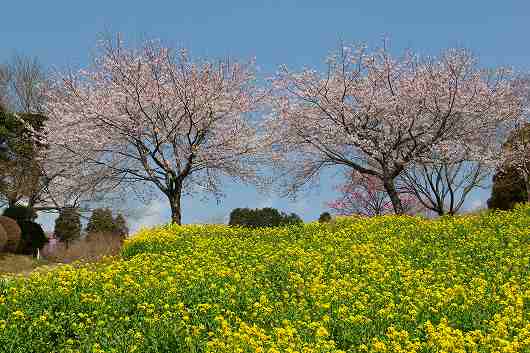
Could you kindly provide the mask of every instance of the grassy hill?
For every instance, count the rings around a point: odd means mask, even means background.
[[[48,272],[34,273],[26,278],[7,278],[0,281],[0,352],[377,352],[530,352],[530,206],[520,206],[516,211],[431,220],[402,216],[389,216],[367,219],[341,219],[332,225],[310,224],[299,227],[251,230],[216,226],[170,226],[142,231],[126,243],[121,257],[99,263],[76,266],[61,266]]]

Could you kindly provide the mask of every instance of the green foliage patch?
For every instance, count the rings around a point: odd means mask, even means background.
[[[230,214],[229,225],[236,226],[240,226],[253,228],[262,227],[273,227],[284,226],[292,224],[299,224],[303,223],[300,217],[294,213],[288,214],[281,212],[273,208],[268,207],[259,209],[239,208],[234,209]]]

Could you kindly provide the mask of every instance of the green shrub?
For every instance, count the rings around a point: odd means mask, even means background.
[[[321,223],[326,223],[331,221],[332,219],[332,218],[329,212],[323,212],[319,217],[318,222]]]
[[[3,219],[2,223],[7,234],[8,240],[7,244],[4,249],[6,252],[16,253],[20,252],[25,246],[22,231],[22,224],[26,222],[32,222],[37,216],[34,210],[26,206],[20,205],[15,205],[5,209],[3,213],[3,217],[7,217],[7,219]],[[31,234],[26,236],[31,237]]]
[[[15,220],[18,223],[22,221],[33,221],[37,216],[34,210],[26,206],[20,205],[15,205],[5,209],[3,213],[3,216],[5,216]]]
[[[13,219],[9,217],[4,216],[0,216],[0,224],[6,233],[7,241],[3,248],[3,251],[8,252],[15,253],[21,238],[21,229],[19,224]]]
[[[21,239],[18,245],[17,249],[17,253],[31,255],[36,255],[37,249],[41,249],[48,241],[48,239],[45,234],[41,226],[37,223],[30,221],[21,221],[19,224],[21,228]]]
[[[253,227],[251,228],[260,227],[273,227],[294,224],[299,224],[303,223],[299,216],[294,213],[288,214],[279,211],[273,208],[252,209],[244,208],[235,208],[230,214],[229,225],[236,226]]]

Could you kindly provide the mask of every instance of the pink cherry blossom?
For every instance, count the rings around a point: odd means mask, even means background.
[[[397,59],[390,54],[385,43],[382,49],[369,53],[364,46],[348,47],[327,57],[328,69],[322,73],[308,68],[296,73],[283,66],[273,81],[275,91],[268,131],[275,139],[274,147],[277,159],[288,172],[290,192],[295,192],[317,178],[322,170],[329,167],[342,166],[379,179],[390,198],[394,209],[398,214],[404,211],[395,183],[396,178],[413,162],[428,161],[433,158],[470,156],[476,162],[491,163],[498,158],[502,146],[498,134],[504,127],[511,126],[521,115],[522,103],[514,92],[509,69],[488,70],[479,68],[475,57],[468,51],[460,49],[449,49],[437,57],[420,57],[409,51]]]
[[[115,182],[122,185],[132,185],[137,188],[147,185],[154,186],[167,197],[172,210],[172,221],[181,223],[181,195],[205,191],[221,196],[220,186],[223,175],[245,182],[256,181],[258,176],[257,164],[263,157],[263,145],[256,122],[250,117],[260,108],[261,100],[268,92],[257,88],[253,62],[245,63],[230,61],[193,61],[185,50],[175,52],[155,41],[146,41],[140,49],[128,49],[118,37],[118,41],[106,40],[99,44],[99,54],[90,68],[57,76],[53,89],[48,94],[47,112],[50,117],[48,127],[49,143],[61,146],[88,166],[112,176]]]

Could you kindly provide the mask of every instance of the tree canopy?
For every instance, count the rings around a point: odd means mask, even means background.
[[[73,152],[88,164],[113,176],[113,180],[120,184],[128,184],[134,187],[154,187],[166,197],[170,205],[173,223],[181,223],[181,195],[199,192],[209,192],[220,197],[222,175],[243,182],[256,181],[259,160],[264,158],[262,151],[263,145],[250,114],[259,109],[261,97],[266,93],[256,85],[253,62],[220,61],[192,60],[186,50],[176,51],[161,45],[158,41],[147,41],[138,49],[130,49],[119,39],[101,40],[98,54],[91,68],[57,77],[53,86],[48,92],[46,110],[50,117],[49,126],[49,141]]]
[[[385,41],[383,47],[370,53],[364,46],[344,47],[327,58],[328,68],[323,73],[309,68],[296,73],[283,66],[272,82],[276,90],[273,101],[273,110],[268,131],[274,140],[275,160],[279,161],[288,176],[287,191],[294,193],[316,180],[324,169],[330,167],[346,168],[379,179],[388,195],[396,214],[404,211],[395,180],[413,163],[446,157],[452,160],[465,157],[476,162],[486,163],[497,159],[501,149],[497,134],[501,126],[509,126],[520,119],[523,107],[520,97],[516,94],[508,69],[483,69],[478,67],[476,58],[468,50],[450,48],[437,57],[422,57],[409,51],[400,57],[392,56]]]

